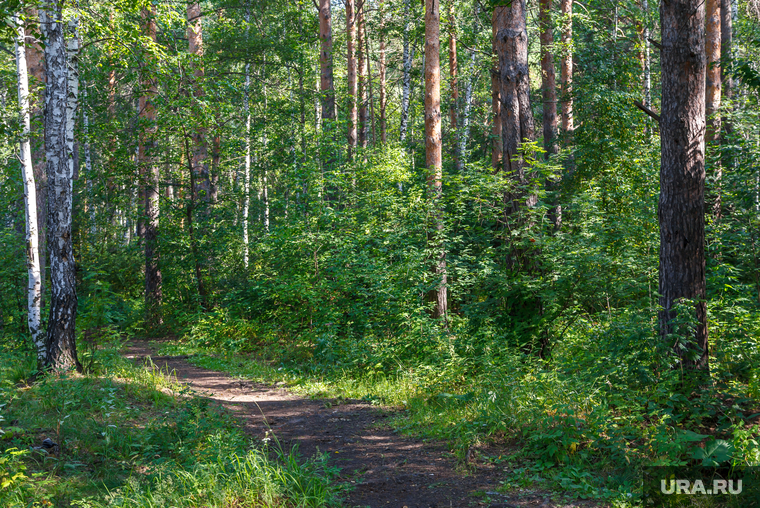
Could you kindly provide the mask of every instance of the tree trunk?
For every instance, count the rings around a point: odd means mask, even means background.
[[[322,119],[329,121],[335,119],[335,99],[333,73],[332,35],[331,24],[331,9],[330,0],[319,0],[319,25],[321,46],[320,57],[320,89],[322,100]]]
[[[459,92],[458,87],[458,71],[456,21],[454,10],[453,1],[450,0],[449,5],[449,63],[451,96],[450,111],[450,123],[451,141],[455,165],[458,171],[462,169],[461,154],[458,153],[459,147],[458,139],[459,135],[457,123],[458,115]]]
[[[539,12],[541,55],[543,107],[543,127],[544,147],[547,158],[559,151],[556,141],[557,127],[557,108],[556,85],[553,51],[553,29],[551,19],[551,0],[539,0]]]
[[[721,0],[706,0],[705,5],[706,26],[705,33],[705,50],[707,62],[706,77],[706,102],[705,113],[707,120],[706,142],[711,143],[718,140],[720,128],[720,117],[716,115],[720,107],[721,93],[721,68],[720,64],[721,54]]]
[[[561,128],[562,132],[566,137],[571,135],[574,129],[573,122],[573,100],[572,91],[573,69],[573,33],[572,6],[573,0],[560,0],[560,4],[562,17],[563,26],[561,38],[563,53],[561,60],[560,84]]]
[[[73,154],[67,148],[67,126],[68,80],[67,57],[62,20],[62,8],[60,3],[44,2],[39,13],[44,45],[46,78],[45,109],[44,119],[48,185],[48,210],[47,224],[51,282],[51,302],[48,322],[46,367],[56,371],[65,371],[75,368],[80,371],[82,367],[77,358],[75,335],[75,325],[77,306],[75,270],[72,241],[72,206]]]
[[[491,70],[492,119],[492,167],[498,171],[502,164],[502,153],[503,147],[502,138],[501,91],[501,79],[498,68],[499,65],[496,46],[497,44],[497,32],[503,28],[502,24],[506,21],[503,15],[500,15],[503,9],[502,7],[494,7],[492,18],[492,58],[493,62]]]
[[[208,153],[207,130],[199,106],[196,111],[197,121],[193,134],[192,168],[195,173],[195,185],[197,202],[208,204],[211,196],[211,190]],[[202,21],[200,3],[192,2],[187,5],[187,24],[188,52],[195,57],[193,65],[193,95],[197,100],[204,96],[203,84],[204,70],[201,61],[204,52],[203,45]]]
[[[25,28],[20,16],[16,15],[14,19],[17,29],[17,35],[15,48],[17,69],[18,87],[18,100],[22,130],[20,142],[20,157],[22,164],[22,176],[24,187],[24,201],[26,224],[26,246],[28,278],[27,293],[27,322],[32,341],[36,349],[38,368],[45,367],[47,354],[44,335],[41,326],[41,291],[42,285],[40,267],[36,190],[31,152],[30,134],[31,130],[28,81],[25,42]]]
[[[534,122],[529,99],[530,87],[528,63],[528,53],[526,21],[525,0],[515,0],[508,6],[496,6],[493,15],[499,19],[496,37],[496,49],[499,61],[500,89],[502,116],[503,169],[507,175],[522,183],[526,182],[523,160],[518,149],[523,141],[532,141],[535,135]]]
[[[439,280],[435,293],[434,317],[443,319],[447,328],[447,277],[445,251],[443,239],[443,222],[441,217],[440,202],[442,195],[442,154],[440,88],[440,8],[439,0],[425,0],[425,109],[426,163],[428,172],[427,183],[430,194],[433,200],[435,219],[435,231],[431,234],[438,255],[434,269]]]
[[[650,31],[648,21],[649,14],[648,11],[648,0],[642,0],[642,9],[644,16],[644,20],[642,24],[642,44],[643,52],[641,60],[642,60],[643,84],[643,103],[646,107],[651,108],[651,55],[649,38],[650,40]]]
[[[462,134],[460,138],[460,143],[459,154],[462,159],[467,158],[467,147],[469,135],[470,118],[476,74],[475,70],[476,64],[475,50],[471,48],[469,52],[470,58],[470,76],[467,82],[465,90],[465,95],[464,108],[462,118]],[[479,12],[478,4],[476,1],[474,4],[473,29],[474,33],[477,29],[477,20]]]
[[[145,297],[145,321],[149,328],[161,324],[162,276],[159,265],[158,233],[159,221],[159,167],[154,160],[156,148],[156,112],[153,100],[157,93],[157,86],[153,68],[154,62],[150,62],[145,65],[141,78],[143,94],[140,98],[139,107],[142,126],[138,155],[144,198]],[[155,42],[156,38],[156,26],[154,14],[151,8],[142,9],[143,30],[145,35]]]
[[[704,33],[705,9],[701,0],[667,0],[661,4],[662,36],[662,110],[660,124],[662,153],[661,162],[659,208],[658,212],[660,228],[659,303],[663,310],[659,314],[661,336],[675,348],[685,367],[695,369],[708,368],[708,334],[706,316],[705,246],[704,239],[704,192],[705,178],[704,155],[705,112],[705,76],[706,66]],[[685,350],[672,343],[673,320],[676,316],[673,306],[683,299],[696,300],[696,318],[695,347]]]
[[[379,63],[379,84],[380,88],[379,92],[380,110],[380,140],[383,145],[387,143],[387,130],[386,109],[387,105],[386,88],[386,46],[384,30],[385,26],[385,20],[383,7],[384,5],[383,0],[380,0],[379,4],[380,18],[380,37],[379,44],[380,48]]]
[[[33,166],[36,191],[39,244],[40,276],[40,304],[41,312],[44,312],[46,304],[45,297],[47,250],[47,229],[46,220],[48,212],[47,197],[47,180],[44,139],[44,129],[30,130],[31,155]],[[30,84],[30,112],[31,122],[38,120],[40,124],[44,124],[43,107],[45,100],[45,61],[44,52],[39,43],[34,42],[26,46],[26,54],[28,77],[32,78]],[[40,17],[36,7],[30,7],[27,12],[27,19],[34,19]],[[37,35],[31,30],[27,29],[25,35],[34,37]]]
[[[249,224],[250,202],[250,183],[251,161],[251,124],[250,101],[250,63],[246,62],[245,67],[245,72],[244,95],[243,99],[244,113],[246,119],[245,136],[244,188],[242,226],[243,224],[243,246],[244,252],[243,256],[244,266],[247,269],[249,265]],[[245,33],[246,41],[249,39],[250,25],[250,5],[246,5],[245,15],[246,25]]]
[[[348,159],[351,160],[357,145],[357,62],[355,52],[356,31],[355,0],[346,0],[347,48],[347,75],[349,100],[348,131]]]
[[[362,23],[364,31],[364,35],[367,67],[367,80],[368,96],[370,119],[372,138],[372,147],[376,145],[377,138],[376,133],[376,119],[374,105],[372,71],[371,56],[369,39],[366,26],[366,23]]]
[[[401,117],[400,122],[400,140],[402,143],[406,141],[408,127],[409,111],[409,105],[411,86],[411,77],[412,57],[410,51],[410,33],[411,29],[410,0],[404,0],[404,17],[403,52],[403,66],[402,89]]]
[[[367,90],[366,68],[367,64],[367,59],[365,42],[364,21],[364,13],[363,2],[357,14],[358,38],[358,93],[357,97],[358,105],[358,143],[362,148],[366,148],[367,144],[368,121],[366,96]]]

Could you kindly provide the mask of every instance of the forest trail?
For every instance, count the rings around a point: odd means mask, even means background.
[[[382,423],[391,413],[361,400],[312,399],[292,394],[282,387],[255,383],[223,373],[193,366],[182,357],[155,356],[155,350],[146,342],[130,342],[124,353],[127,358],[141,363],[150,356],[156,367],[174,372],[178,380],[193,390],[197,395],[217,402],[240,421],[245,432],[253,437],[264,438],[273,434],[286,451],[296,444],[302,456],[309,457],[320,451],[330,453],[330,465],[340,467],[339,480],[355,487],[346,496],[345,506],[352,508],[446,508],[490,507],[495,508],[561,508],[598,506],[588,502],[554,504],[546,493],[511,497],[495,493],[504,473],[491,464],[479,462],[472,464],[467,474],[457,469],[455,460],[444,444],[407,438],[398,434]]]

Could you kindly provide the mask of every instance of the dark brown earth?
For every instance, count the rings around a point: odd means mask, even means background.
[[[330,463],[340,468],[339,481],[354,487],[346,496],[344,506],[352,508],[434,508],[462,508],[475,507],[508,508],[539,507],[543,508],[596,507],[601,506],[587,501],[565,502],[553,501],[548,493],[526,491],[518,494],[504,495],[495,492],[508,472],[478,458],[475,452],[467,468],[459,467],[445,444],[402,437],[382,422],[393,413],[362,401],[354,400],[314,400],[292,394],[282,387],[255,383],[191,365],[182,357],[158,357],[147,342],[135,342],[128,345],[125,356],[140,362],[152,355],[155,365],[175,372],[178,380],[185,383],[198,395],[216,401],[235,416],[249,435],[260,438],[275,436],[286,450],[297,445],[302,456],[309,457],[318,452],[330,454]]]

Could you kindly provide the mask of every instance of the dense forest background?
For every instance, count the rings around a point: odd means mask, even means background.
[[[72,235],[78,304],[76,331],[80,351],[116,336],[177,337],[184,347],[254,355],[280,368],[326,382],[353,378],[373,387],[366,396],[415,409],[411,430],[452,440],[463,457],[475,441],[518,439],[525,455],[545,469],[564,464],[567,489],[609,500],[622,499],[638,485],[636,464],[759,464],[760,362],[760,26],[758,5],[742,0],[729,1],[730,43],[709,70],[720,68],[717,108],[709,109],[704,210],[709,378],[691,386],[678,349],[699,327],[686,301],[665,341],[658,319],[660,140],[661,63],[659,6],[640,2],[596,0],[558,4],[528,1],[526,8],[530,110],[537,136],[520,140],[521,179],[503,169],[494,111],[496,2],[448,0],[440,5],[442,168],[436,177],[426,156],[424,4],[408,1],[332,1],[330,55],[324,55],[325,39],[315,3],[298,1],[172,3],[118,0],[65,5],[64,18],[77,19],[79,99],[75,128]],[[20,132],[12,29],[0,51],[0,302],[0,331],[7,348],[34,351],[28,326],[24,191],[18,156]],[[27,18],[32,153],[38,185],[44,189],[41,82],[38,20],[26,6]],[[47,320],[51,283],[43,262],[42,320]],[[556,79],[551,99],[542,80],[550,68]],[[324,86],[327,57],[332,61],[330,89]],[[545,110],[552,105],[555,117],[547,131]],[[599,478],[580,473],[594,462]],[[355,23],[347,23],[347,4],[355,11]],[[43,223],[40,258],[46,261]]]

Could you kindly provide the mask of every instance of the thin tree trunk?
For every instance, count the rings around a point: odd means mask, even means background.
[[[731,61],[733,57],[733,4],[732,0],[721,0],[721,58],[724,63],[721,67],[722,90],[724,98],[730,102],[733,98],[733,83],[730,64],[724,64]],[[722,150],[721,162],[723,167],[732,168],[733,161],[730,149]],[[723,131],[722,136],[730,136],[733,132],[733,126],[728,118],[722,118],[721,123]]]
[[[387,105],[386,88],[386,46],[384,30],[385,26],[384,8],[384,1],[380,0],[379,4],[380,18],[380,37],[379,44],[380,48],[379,63],[379,83],[380,89],[379,93],[380,109],[380,141],[384,146],[387,142],[387,128],[386,109]]]
[[[502,165],[502,152],[503,148],[502,135],[502,114],[501,91],[501,77],[498,67],[499,63],[496,46],[497,46],[497,34],[506,20],[503,15],[503,7],[495,6],[492,15],[492,58],[493,62],[491,70],[492,119],[492,167],[498,171]]]
[[[558,147],[556,142],[557,128],[557,107],[556,84],[553,52],[553,29],[551,21],[551,0],[539,0],[539,13],[541,53],[543,109],[543,127],[544,147],[546,154],[546,158],[558,152]]]
[[[22,164],[22,176],[24,187],[24,201],[26,224],[26,248],[28,277],[27,294],[27,322],[32,341],[36,349],[38,368],[46,366],[47,353],[44,333],[41,328],[41,291],[42,285],[40,267],[36,190],[31,152],[30,136],[31,128],[28,81],[25,42],[25,33],[24,24],[19,15],[15,15],[14,22],[17,28],[17,35],[15,47],[18,84],[18,100],[22,130],[20,142],[20,157]]]
[[[347,48],[347,75],[349,100],[348,151],[348,158],[350,161],[357,146],[357,62],[355,53],[356,35],[356,23],[355,0],[346,0]]]
[[[377,141],[376,130],[376,119],[374,107],[373,82],[372,77],[372,68],[370,46],[366,25],[367,24],[363,22],[366,54],[367,70],[367,76],[368,96],[370,115],[372,138],[372,147],[376,146]]]
[[[268,140],[267,123],[268,101],[266,81],[266,59],[264,58],[262,69],[262,77],[264,104],[264,119],[261,162],[263,171],[262,174],[262,185],[264,209],[264,215],[263,219],[265,231],[269,234],[270,226],[270,211],[267,164],[268,160]]]
[[[432,235],[434,245],[437,250],[437,258],[434,270],[439,279],[435,293],[434,317],[444,319],[444,325],[447,329],[447,279],[445,246],[443,240],[443,224],[440,207],[440,202],[442,195],[442,151],[441,128],[440,83],[440,7],[439,0],[425,0],[425,119],[427,182],[429,192],[433,200],[435,219],[435,230]]]
[[[471,107],[472,107],[473,91],[476,79],[476,72],[475,74],[476,62],[475,52],[472,48],[469,52],[470,56],[470,67],[469,78],[466,84],[464,109],[462,117],[462,135],[460,138],[460,143],[459,154],[462,159],[467,159],[467,147],[469,135]],[[477,31],[477,20],[479,12],[478,3],[474,1],[473,32]]]
[[[573,13],[572,8],[573,0],[560,0],[560,4],[563,26],[561,40],[563,52],[561,60],[560,92],[561,120],[561,129],[564,136],[571,136],[574,129],[573,122],[573,97],[572,92],[573,70]]]
[[[705,174],[704,158],[705,108],[705,78],[706,64],[704,35],[705,7],[701,0],[672,0],[661,3],[662,37],[662,109],[660,125],[662,151],[660,180],[659,217],[660,230],[659,301],[662,310],[659,315],[661,337],[675,349],[686,368],[708,369],[708,334],[706,316],[705,244],[704,239],[704,196]],[[695,347],[685,351],[672,343],[674,307],[682,298],[695,300],[696,314]]]
[[[646,107],[651,108],[651,69],[650,34],[648,18],[649,17],[648,8],[648,0],[642,0],[642,9],[644,16],[644,20],[642,24],[642,41],[643,51],[642,60],[643,82],[643,103]]]
[[[366,96],[367,92],[367,75],[366,71],[367,65],[367,58],[365,42],[364,19],[363,1],[357,15],[358,37],[358,93],[357,97],[358,103],[358,144],[363,148],[367,148],[367,143],[368,121]]]
[[[458,79],[457,43],[456,22],[453,1],[449,0],[449,10],[449,64],[451,97],[450,110],[450,128],[453,151],[454,161],[456,168],[461,171],[462,167],[461,156],[459,152],[459,145],[458,141],[459,135],[457,123],[458,115],[459,98]]]
[[[402,143],[406,141],[408,126],[410,98],[411,84],[411,76],[412,58],[410,52],[410,33],[411,29],[410,0],[404,0],[404,17],[403,52],[403,67],[401,117],[400,124],[400,140]]]
[[[161,324],[162,278],[159,264],[160,258],[158,246],[159,206],[159,167],[154,160],[156,147],[156,112],[153,100],[157,93],[157,86],[152,67],[155,63],[149,62],[143,70],[142,81],[143,94],[140,98],[139,109],[143,125],[139,146],[138,154],[144,199],[144,212],[145,284],[145,323],[150,327]],[[155,42],[156,38],[156,28],[155,17],[151,7],[142,10],[141,14],[143,19],[145,35]]]
[[[45,99],[45,138],[48,184],[48,249],[50,257],[51,289],[51,302],[48,322],[46,366],[56,371],[65,371],[75,368],[80,371],[82,367],[77,358],[75,335],[75,326],[77,306],[75,270],[72,241],[72,207],[73,153],[67,148],[68,132],[73,126],[67,123],[67,112],[69,80],[67,65],[67,56],[62,19],[62,5],[48,1],[42,4],[39,14],[45,49],[46,88]]]
[[[707,120],[706,142],[712,143],[718,140],[720,129],[720,117],[716,115],[720,108],[721,94],[721,68],[720,64],[721,54],[721,0],[706,0],[705,5],[706,26],[705,33],[705,50],[707,62],[706,77],[706,87],[705,91],[706,99],[705,113]]]
[[[319,23],[321,47],[320,56],[320,88],[322,100],[322,119],[330,121],[335,119],[335,100],[333,72],[332,36],[331,21],[332,20],[330,0],[319,0]]]
[[[249,224],[250,202],[250,183],[251,161],[251,124],[250,101],[250,63],[246,61],[245,68],[245,77],[243,102],[246,121],[245,134],[245,148],[244,181],[243,216],[242,222],[243,228],[243,246],[244,252],[243,256],[244,266],[247,269],[249,265]],[[246,42],[249,38],[250,28],[250,5],[247,3],[245,13],[246,28],[245,32]]]
[[[194,220],[194,213],[197,201],[197,194],[195,177],[195,173],[192,164],[192,153],[189,136],[185,133],[185,149],[188,166],[190,181],[189,203],[186,209],[186,216],[189,236],[199,299],[202,310],[210,310],[205,284],[203,277],[198,246],[195,233]]]
[[[187,26],[188,52],[195,57],[193,68],[193,74],[194,78],[192,83],[193,95],[196,99],[201,99],[204,95],[203,85],[204,75],[204,69],[200,60],[204,54],[201,10],[199,2],[190,2],[187,7]],[[211,197],[211,190],[209,166],[207,159],[208,155],[207,131],[203,118],[197,118],[197,122],[193,134],[192,168],[195,174],[196,201],[203,201],[206,205]],[[200,117],[200,107],[197,112]]]

